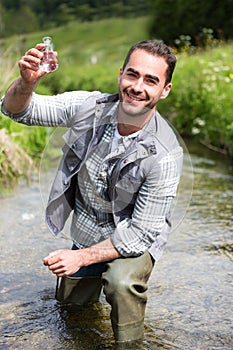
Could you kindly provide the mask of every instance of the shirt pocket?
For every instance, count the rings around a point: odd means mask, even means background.
[[[134,204],[139,190],[142,184],[143,180],[134,177],[129,174],[128,174],[123,176],[117,181],[114,191],[115,189],[115,199],[118,203],[118,207],[122,207],[122,209],[127,206]]]

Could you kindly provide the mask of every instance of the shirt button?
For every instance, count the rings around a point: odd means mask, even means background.
[[[63,185],[67,187],[69,182],[68,180],[63,180]]]

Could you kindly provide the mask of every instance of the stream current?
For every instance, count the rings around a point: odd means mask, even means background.
[[[144,349],[216,350],[233,350],[233,270],[232,266],[233,255],[232,251],[233,233],[233,168],[223,160],[215,157],[204,150],[199,151],[190,150],[191,163],[186,161],[183,174],[183,183],[192,183],[191,175],[194,175],[193,187],[191,199],[189,186],[181,188],[179,202],[188,204],[171,235],[162,258],[155,267],[149,281],[148,300],[145,319],[145,339],[143,345]],[[49,232],[44,220],[44,208],[43,199],[48,195],[48,183],[55,175],[49,171],[42,174],[39,181],[32,182],[28,185],[20,184],[11,196],[0,199],[0,255],[1,259],[0,272],[0,349],[48,350],[92,350],[113,349],[113,339],[109,315],[110,309],[103,296],[98,304],[91,309],[85,309],[77,314],[61,308],[54,298],[56,279],[42,264],[42,260],[50,251],[62,248],[70,248],[71,242],[65,237],[55,239]]]

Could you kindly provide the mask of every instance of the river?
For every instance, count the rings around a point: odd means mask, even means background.
[[[148,301],[145,320],[145,339],[143,345],[143,349],[218,350],[233,350],[233,316],[232,312],[233,290],[232,248],[233,236],[233,170],[226,160],[208,153],[204,148],[197,151],[190,146],[191,163],[187,160],[184,170],[179,202],[184,202],[178,220],[168,242],[164,255],[154,269],[149,282]],[[42,264],[42,260],[50,251],[60,248],[70,248],[70,241],[66,238],[55,239],[49,232],[44,221],[44,207],[43,198],[47,196],[49,183],[53,175],[49,172],[41,175],[40,181],[33,181],[29,184],[20,184],[12,195],[0,199],[1,284],[0,289],[0,349],[48,350],[92,350],[113,349],[113,339],[109,315],[109,307],[102,295],[100,302],[91,309],[84,309],[76,313],[61,308],[54,298],[56,280]],[[193,186],[192,195],[190,200],[191,186]]]

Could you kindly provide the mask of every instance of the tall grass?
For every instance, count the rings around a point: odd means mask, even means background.
[[[19,178],[23,177],[28,180],[32,171],[35,170],[35,164],[43,149],[47,138],[47,130],[39,127],[27,127],[14,122],[2,115],[1,114],[0,121],[0,182],[1,194],[7,188],[17,183]],[[12,43],[4,49],[0,46],[1,53],[0,58],[0,93],[3,95],[9,84],[18,74],[17,56],[18,60],[21,54],[18,46]]]
[[[69,90],[83,89],[88,90],[99,90],[112,93],[117,91],[117,74],[129,47],[136,41],[149,38],[147,32],[148,18],[128,19],[111,19],[97,22],[85,23],[73,22],[63,27],[55,28],[47,32],[39,32],[21,36],[16,36],[0,41],[0,94],[2,95],[11,81],[19,75],[17,61],[25,52],[29,48],[40,42],[42,37],[46,35],[52,36],[55,44],[55,48],[58,52],[59,68],[55,73],[49,74],[41,80],[36,91],[43,94],[54,94]],[[233,83],[232,58],[232,45],[228,43],[215,48],[204,50],[192,55],[178,54],[178,62],[173,81],[173,88],[169,97],[159,105],[160,112],[170,119],[182,136],[188,136],[196,139],[209,147],[233,156],[233,132],[232,109]],[[40,156],[46,142],[48,132],[45,128],[35,127],[28,127],[17,124],[2,115],[0,121],[0,128],[6,130],[13,143],[17,143],[24,151],[34,159]],[[2,158],[0,158],[0,177],[1,171]]]
[[[173,81],[173,89],[169,98],[160,105],[160,109],[167,117],[171,119],[181,134],[197,140],[213,150],[233,156],[233,120],[232,116],[233,98],[233,77],[232,54],[232,44],[223,44],[217,47],[208,49],[190,56],[178,56],[178,62]]]

